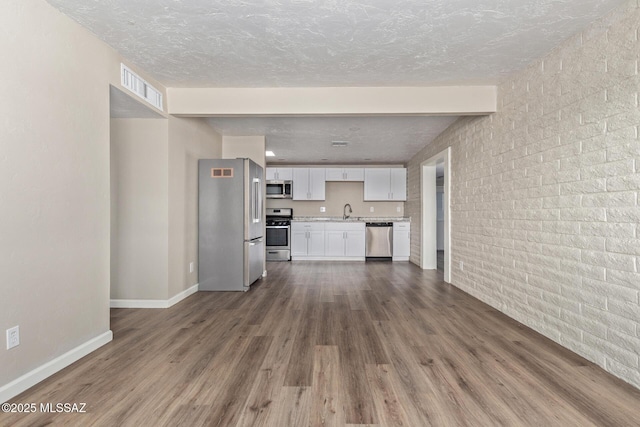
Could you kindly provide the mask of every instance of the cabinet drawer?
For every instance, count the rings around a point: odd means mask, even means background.
[[[365,222],[356,222],[336,223],[330,222],[325,224],[325,231],[363,231],[364,233],[365,227]]]
[[[325,224],[321,222],[292,222],[291,226],[293,231],[325,231]]]

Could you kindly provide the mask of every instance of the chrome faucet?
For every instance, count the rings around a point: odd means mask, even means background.
[[[351,213],[352,213],[352,208],[350,204],[348,203],[344,205],[343,212],[343,220],[345,220],[349,218]],[[348,209],[348,214],[347,211],[347,207]]]

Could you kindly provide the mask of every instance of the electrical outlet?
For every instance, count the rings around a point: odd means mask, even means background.
[[[192,273],[194,272],[194,262],[191,262],[189,265],[189,272]]]
[[[10,349],[19,345],[20,341],[19,336],[19,326],[16,326],[6,330],[6,339],[7,349]]]
[[[372,213],[374,212],[374,208],[375,207],[371,206],[369,212]]]
[[[400,206],[396,207],[397,214],[398,213],[402,212],[401,211],[401,207]]]
[[[464,269],[464,265],[463,261],[460,261],[459,266],[461,271],[465,270]]]
[[[320,211],[321,213],[325,213],[326,211],[326,207],[322,206],[321,208],[320,206]]]

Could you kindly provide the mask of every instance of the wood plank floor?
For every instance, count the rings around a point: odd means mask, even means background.
[[[197,293],[169,309],[113,309],[111,318],[114,341],[12,400],[16,403],[87,402],[87,414],[0,414],[1,426],[75,425],[120,426],[331,426],[354,425],[413,426],[640,426],[640,392],[572,353],[440,280],[441,272],[423,271],[409,263],[352,263],[298,262],[268,264],[269,275],[246,293]]]

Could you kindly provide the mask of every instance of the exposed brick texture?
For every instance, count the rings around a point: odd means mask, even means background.
[[[640,112],[639,103],[640,11],[637,0],[633,0],[564,43],[547,56],[498,86],[498,112],[490,116],[461,118],[408,163],[408,199],[404,212],[413,218],[411,262],[420,263],[420,163],[451,145],[452,149],[451,218],[452,284],[592,361],[613,374],[640,388],[640,208],[637,201],[640,190]]]

